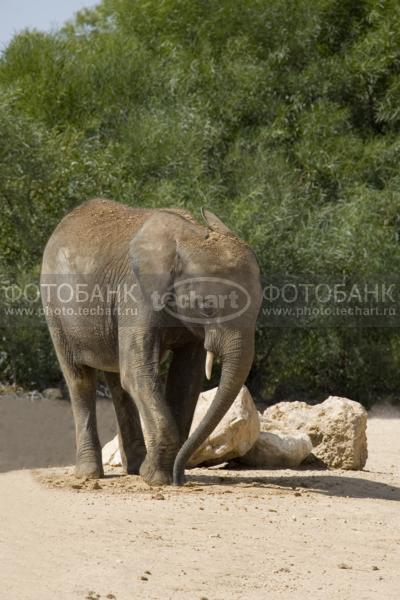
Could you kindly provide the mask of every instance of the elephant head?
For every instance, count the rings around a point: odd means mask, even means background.
[[[163,313],[165,319],[168,315],[171,324],[186,327],[194,335],[203,339],[206,352],[205,373],[210,379],[214,357],[221,361],[221,377],[217,393],[209,410],[199,425],[182,446],[175,460],[173,478],[174,484],[180,485],[184,478],[184,468],[191,455],[207,438],[228,410],[247,378],[254,356],[254,340],[256,320],[261,304],[260,272],[255,256],[251,249],[210,211],[202,210],[207,227],[200,226],[190,216],[177,214],[172,211],[158,211],[147,221],[132,241],[131,248],[133,267],[144,297],[148,299],[151,309]]]

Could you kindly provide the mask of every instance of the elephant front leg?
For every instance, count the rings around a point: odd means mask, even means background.
[[[180,447],[185,442],[189,435],[195,409],[199,395],[201,391],[204,378],[205,359],[206,353],[202,342],[195,342],[175,350],[168,374],[166,392],[167,401],[178,426],[180,441]]]
[[[150,485],[165,485],[172,483],[173,464],[179,448],[179,435],[178,428],[169,406],[165,400],[158,372],[159,365],[158,360],[134,368],[134,356],[128,354],[121,370],[121,382],[123,387],[135,401],[144,426],[144,436],[147,453],[139,471],[144,480]]]

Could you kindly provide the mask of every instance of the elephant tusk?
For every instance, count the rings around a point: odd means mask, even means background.
[[[214,358],[214,353],[207,351],[206,361],[205,368],[205,373],[208,380],[210,380],[212,373],[213,364]]]

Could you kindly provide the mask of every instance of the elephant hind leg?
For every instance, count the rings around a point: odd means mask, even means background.
[[[131,397],[122,387],[120,381],[120,377],[118,373],[104,373],[112,398],[117,419],[119,443],[123,468],[129,474],[139,474],[140,467],[144,460],[146,455],[146,451],[140,419],[138,411]]]
[[[49,321],[49,329],[60,366],[64,376],[69,392],[75,425],[76,441],[76,461],[75,472],[76,476],[96,479],[104,476],[101,454],[101,448],[98,435],[96,413],[96,372],[93,368],[75,363],[72,351],[64,334],[61,323],[52,317]]]

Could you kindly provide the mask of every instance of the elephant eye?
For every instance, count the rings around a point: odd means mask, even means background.
[[[215,316],[217,312],[217,311],[216,307],[211,304],[206,303],[202,303],[200,307],[200,311],[202,315],[209,318]]]

